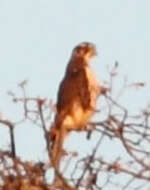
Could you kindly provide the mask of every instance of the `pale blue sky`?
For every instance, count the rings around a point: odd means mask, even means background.
[[[75,45],[83,41],[90,41],[96,44],[99,54],[93,65],[99,79],[104,80],[108,77],[106,70],[106,65],[111,65],[117,60],[120,65],[119,71],[121,76],[126,75],[130,81],[146,81],[150,88],[150,76],[149,78],[150,67],[150,1],[146,0],[56,0],[0,0],[0,62],[1,66],[0,73],[0,111],[9,118],[14,119],[18,116],[18,108],[12,105],[9,97],[5,96],[8,90],[12,90],[19,93],[17,89],[17,84],[24,79],[29,79],[28,90],[28,94],[36,96],[44,96],[55,99],[57,91],[58,85],[62,77],[72,49]],[[26,125],[24,128],[23,137],[21,127],[16,130],[16,138],[19,143],[17,149],[18,153],[28,158],[40,157],[39,153],[41,141],[41,133],[40,129],[36,129],[38,134],[35,138],[35,128],[31,130],[31,127]],[[137,100],[132,104],[142,103],[149,98],[149,90],[145,90],[142,94],[137,94]],[[4,137],[5,131],[0,131],[0,135],[3,136],[2,141],[2,146],[6,146],[8,137]],[[143,93],[147,97],[143,101]],[[32,154],[33,150],[34,145],[34,155]],[[30,136],[28,131],[30,127]],[[23,144],[24,150],[21,149]]]

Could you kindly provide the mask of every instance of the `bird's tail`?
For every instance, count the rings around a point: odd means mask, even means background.
[[[54,168],[59,169],[61,159],[63,156],[65,151],[63,150],[63,146],[64,140],[67,134],[66,130],[63,127],[59,128],[57,128],[56,126],[52,128],[51,132],[51,136],[52,142],[50,147],[51,151],[50,149],[51,155],[51,163]]]

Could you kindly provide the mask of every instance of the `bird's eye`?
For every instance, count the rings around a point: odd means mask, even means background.
[[[82,48],[78,47],[75,49],[76,53],[79,53],[81,49]]]

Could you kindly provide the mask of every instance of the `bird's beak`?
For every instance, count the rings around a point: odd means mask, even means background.
[[[91,52],[91,56],[93,57],[98,55],[97,54],[96,48],[93,48]]]

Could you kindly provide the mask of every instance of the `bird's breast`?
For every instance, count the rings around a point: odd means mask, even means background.
[[[100,84],[95,74],[92,69],[88,66],[86,68],[86,75],[88,82],[88,86],[90,94],[91,100],[91,107],[95,108],[96,104],[96,101],[97,99],[100,94]]]

